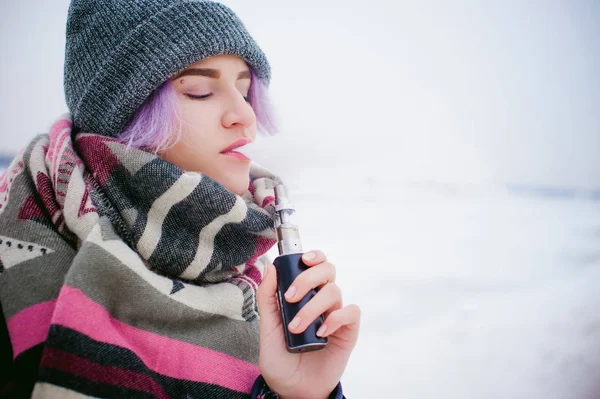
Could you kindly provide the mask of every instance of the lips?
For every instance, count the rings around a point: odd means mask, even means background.
[[[243,146],[252,142],[250,139],[244,138],[242,138],[235,141],[228,147],[222,151],[220,152],[222,153],[226,153],[231,151],[235,149]]]
[[[238,160],[243,161],[250,161],[251,159],[243,153],[247,151],[248,145],[252,143],[252,140],[246,138],[242,138],[237,140],[224,150],[220,153],[228,157],[231,157]],[[243,147],[243,152],[235,151],[235,149],[240,149]]]

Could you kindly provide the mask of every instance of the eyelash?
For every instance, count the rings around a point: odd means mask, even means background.
[[[199,100],[203,100],[211,96],[213,94],[211,93],[205,95],[201,95],[199,96],[186,93],[185,94],[185,95],[192,99]],[[248,96],[246,96],[244,97],[245,101],[249,103],[250,101]]]

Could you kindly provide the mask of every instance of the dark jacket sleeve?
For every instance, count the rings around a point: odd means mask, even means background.
[[[13,380],[13,358],[12,347],[4,314],[4,313],[0,302],[0,370],[3,370],[0,373],[0,397],[5,397],[5,393],[10,390],[11,381]]]
[[[280,397],[276,393],[272,392],[266,383],[262,375],[259,375],[254,384],[252,389],[251,396],[252,399],[276,399]],[[339,383],[334,390],[329,396],[329,399],[346,399],[344,395],[343,395],[341,383]]]

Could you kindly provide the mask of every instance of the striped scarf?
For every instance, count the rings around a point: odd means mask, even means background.
[[[258,375],[258,315],[255,294],[261,279],[266,253],[276,242],[273,219],[274,209],[273,186],[279,179],[253,163],[249,190],[240,197],[210,178],[195,172],[187,172],[147,151],[132,149],[114,139],[91,133],[73,133],[70,115],[66,114],[52,125],[49,134],[37,135],[12,163],[0,180],[0,300],[12,347],[14,377],[10,392],[43,397],[74,397],[247,398]]]

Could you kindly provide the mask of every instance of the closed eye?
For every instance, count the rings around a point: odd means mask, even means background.
[[[211,96],[213,94],[211,93],[203,95],[194,95],[186,93],[185,94],[186,96],[192,99],[198,99],[198,100],[207,98]]]
[[[186,96],[192,99],[200,100],[208,98],[208,97],[212,96],[212,93],[207,94],[203,95],[193,95],[188,93],[184,93]],[[244,96],[244,100],[249,103],[250,101],[249,96]]]

